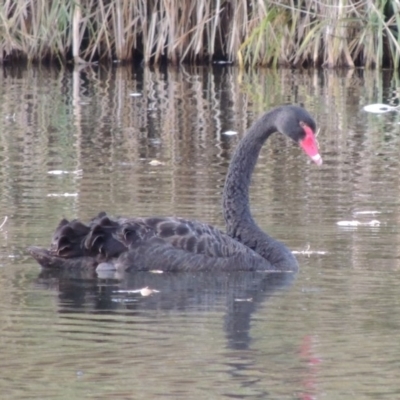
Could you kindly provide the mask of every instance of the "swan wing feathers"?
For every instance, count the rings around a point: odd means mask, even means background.
[[[138,243],[128,251],[123,253],[114,263],[116,270],[142,270],[146,271],[151,270],[176,271],[196,271],[196,272],[213,270],[224,271],[242,270],[253,271],[259,269],[265,269],[269,267],[268,262],[254,252],[250,254],[240,253],[231,256],[217,257],[212,257],[202,254],[185,251],[184,249],[178,248],[166,241],[158,237],[154,237],[147,241]]]
[[[112,218],[101,212],[86,225],[77,220],[70,221],[63,219],[57,227],[52,239],[51,251],[60,257],[99,256],[104,259],[108,259],[117,257],[128,249],[150,241],[151,245],[156,243],[150,239],[157,238],[174,247],[185,251],[189,253],[200,254],[210,257],[229,257],[241,253],[247,254],[250,250],[215,227],[201,222],[172,217],[159,218],[155,217],[143,218]]]
[[[147,270],[158,269],[167,271],[236,270],[242,270],[271,269],[270,263],[266,260],[249,248],[214,227],[200,222],[171,217],[163,218],[112,218],[101,212],[86,225],[78,220],[69,221],[64,219],[60,222],[53,236],[50,250],[33,247],[28,250],[33,257],[45,268],[74,268],[89,269],[94,268],[103,261],[109,261],[117,270]]]
[[[82,241],[90,231],[90,228],[84,224],[76,220],[69,221],[63,218],[59,224],[56,229],[55,233],[53,235],[51,243],[51,250],[59,256],[67,258],[82,256],[84,255],[82,251],[81,245]]]
[[[190,253],[201,254],[211,257],[227,257],[243,250],[243,246],[216,228],[207,224],[196,221],[187,220],[180,218],[169,217],[165,218],[137,218],[133,220],[127,220],[121,229],[124,234],[124,243],[131,246],[139,241],[145,242],[152,238],[156,237],[175,247]]]

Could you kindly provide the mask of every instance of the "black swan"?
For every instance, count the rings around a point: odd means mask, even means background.
[[[122,218],[110,218],[103,211],[86,225],[77,220],[70,221],[63,219],[57,227],[49,250],[37,247],[29,247],[28,252],[45,268],[71,268],[114,269],[123,271],[134,270],[194,271],[214,270],[227,271],[232,270],[255,271],[253,270],[293,272],[299,268],[296,259],[285,245],[269,236],[258,227],[252,217],[249,206],[249,188],[252,174],[262,146],[271,134],[277,131],[286,135],[299,144],[310,158],[318,165],[322,164],[315,137],[316,124],[307,111],[300,107],[290,105],[275,108],[261,116],[251,127],[238,145],[230,164],[223,192],[223,209],[226,226],[226,234],[216,228],[204,223],[174,217]]]

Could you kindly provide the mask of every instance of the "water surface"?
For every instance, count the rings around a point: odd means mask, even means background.
[[[398,339],[400,320],[398,289],[400,282],[399,113],[372,115],[361,111],[366,103],[396,104],[398,81],[394,75],[353,71],[341,73],[314,71],[297,72],[260,70],[246,75],[233,68],[199,68],[172,70],[86,68],[74,71],[49,69],[6,69],[0,70],[0,219],[9,217],[0,231],[0,350],[2,355],[1,392],[4,398],[68,399],[73,398],[194,398],[278,399],[399,398],[400,346]],[[321,169],[310,163],[298,147],[276,134],[263,150],[251,187],[252,213],[262,227],[297,252],[301,270],[297,276],[259,273],[158,274],[144,273],[107,277],[94,274],[44,272],[25,252],[27,245],[48,245],[53,230],[61,217],[88,219],[103,209],[114,215],[175,215],[202,220],[223,228],[220,198],[226,170],[234,147],[255,118],[270,107],[287,103],[304,104],[321,127],[318,138],[324,163]],[[146,287],[159,291],[147,296],[134,291]],[[337,221],[359,221],[359,226],[338,226]]]

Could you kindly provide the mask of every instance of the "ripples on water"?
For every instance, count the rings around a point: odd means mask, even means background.
[[[399,114],[370,115],[360,111],[366,103],[396,103],[397,77],[355,71],[337,75],[330,72],[259,71],[239,76],[238,70],[200,68],[162,71],[121,69],[108,70],[87,68],[79,71],[1,69],[0,74],[0,198],[2,215],[9,218],[0,232],[0,350],[2,355],[1,392],[3,398],[222,398],[297,399],[328,398],[397,398],[400,391],[398,380],[400,347],[397,338],[400,322],[398,295],[399,279]],[[253,213],[261,226],[299,252],[308,249],[312,255],[298,255],[302,270],[297,277],[259,274],[133,274],[123,277],[99,277],[93,274],[43,273],[25,253],[27,245],[47,245],[52,231],[61,217],[87,219],[102,209],[116,215],[176,215],[204,220],[223,228],[220,197],[230,154],[244,131],[261,112],[281,103],[303,103],[321,125],[319,140],[325,164],[320,168],[310,165],[297,147],[276,135],[263,152],[255,173],[251,196]],[[338,227],[336,221],[357,219],[363,222],[378,218],[380,226]],[[136,291],[146,286],[159,291],[145,297]],[[358,211],[380,211],[377,215],[354,214]],[[223,135],[227,130],[239,132],[236,136]]]

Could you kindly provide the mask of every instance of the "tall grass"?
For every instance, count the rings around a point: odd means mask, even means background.
[[[23,58],[33,62],[48,59],[57,59],[63,62],[70,60],[79,63],[105,60],[122,62],[141,61],[147,64],[172,63],[209,63],[215,61],[235,62],[241,65],[287,66],[364,67],[399,66],[400,3],[395,0],[170,0],[4,0],[0,5],[0,62]]]

